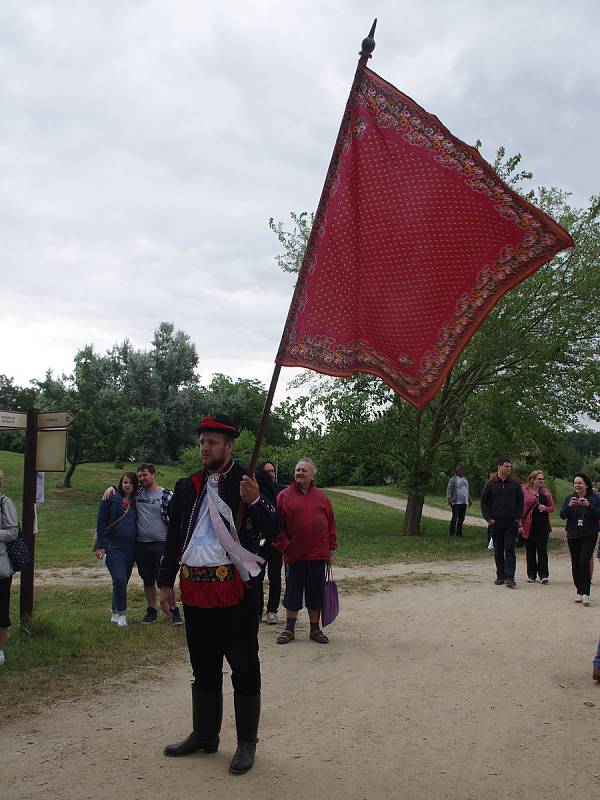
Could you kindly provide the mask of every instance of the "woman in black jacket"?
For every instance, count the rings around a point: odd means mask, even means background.
[[[565,498],[559,516],[566,521],[567,540],[571,557],[573,581],[577,592],[575,602],[587,606],[591,605],[590,596],[590,586],[591,582],[590,563],[598,537],[598,526],[600,518],[600,495],[593,493],[591,481],[588,476],[583,473],[579,473],[574,476],[573,483],[574,492]]]

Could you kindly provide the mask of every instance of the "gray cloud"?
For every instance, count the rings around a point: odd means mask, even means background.
[[[159,321],[172,320],[197,342],[203,378],[216,370],[268,380],[291,296],[293,277],[280,273],[272,258],[279,245],[268,229],[267,218],[285,219],[290,210],[315,209],[356,64],[358,48],[372,21],[362,2],[329,2],[302,5],[234,0],[214,7],[185,0],[123,3],[104,0],[82,4],[65,2],[6,2],[0,10],[0,69],[5,78],[0,90],[0,266],[4,300],[0,332],[4,343],[1,370],[23,382],[51,368],[69,370],[75,349],[91,341],[101,350],[128,336],[136,346],[147,346]],[[428,109],[466,142],[482,138],[489,160],[500,143],[524,155],[523,165],[535,172],[535,183],[558,185],[573,192],[579,205],[598,189],[598,165],[594,155],[600,112],[597,49],[600,16],[596,2],[557,3],[382,2],[373,68]]]

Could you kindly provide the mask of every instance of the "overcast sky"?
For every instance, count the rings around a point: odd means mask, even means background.
[[[555,185],[572,192],[578,206],[600,191],[598,140],[600,128],[600,4],[597,0],[493,2],[313,0],[301,4],[284,0],[205,3],[194,0],[1,0],[0,9],[0,271],[2,298],[0,371],[23,385],[50,369],[69,372],[76,350],[90,342],[101,352],[127,337],[137,347],[148,347],[155,327],[164,319],[189,333],[197,345],[203,382],[215,371],[268,381],[292,293],[293,277],[280,272],[273,259],[279,244],[268,228],[268,217],[285,220],[291,210],[315,210],[357,61],[360,44],[375,16],[379,17],[372,68],[438,117],[455,135],[472,144],[479,138],[490,161],[499,145],[523,153],[523,166],[534,171],[534,185]],[[280,397],[293,373],[283,370]]]

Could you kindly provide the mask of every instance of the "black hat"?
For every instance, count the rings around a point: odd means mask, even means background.
[[[224,414],[218,413],[212,416],[206,416],[201,419],[197,428],[197,433],[208,432],[216,432],[223,433],[233,438],[239,437],[240,432],[231,418]]]

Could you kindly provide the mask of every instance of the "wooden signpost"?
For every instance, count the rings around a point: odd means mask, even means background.
[[[0,428],[8,428],[25,429],[27,426],[27,414],[19,412],[0,411]]]
[[[21,571],[20,596],[20,619],[23,624],[31,618],[33,610],[33,597],[35,550],[34,526],[37,472],[55,471],[64,472],[66,464],[66,451],[67,429],[75,420],[74,415],[67,411],[51,412],[39,412],[36,408],[25,413],[21,412],[0,411],[0,429],[22,429],[26,430],[24,460],[23,486],[22,535],[27,545],[30,557],[28,565]]]

